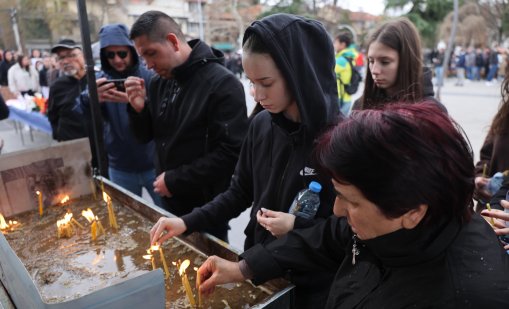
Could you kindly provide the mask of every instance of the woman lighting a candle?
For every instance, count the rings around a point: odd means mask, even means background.
[[[472,154],[469,144],[454,123],[434,102],[419,104],[392,104],[381,110],[358,111],[322,137],[316,151],[321,166],[330,175],[337,195],[334,205],[334,215],[322,223],[305,230],[295,230],[265,246],[258,244],[241,254],[242,262],[231,262],[212,256],[199,269],[202,293],[210,293],[215,285],[248,279],[258,284],[293,271],[305,271],[311,279],[314,272],[322,269],[332,260],[343,261],[338,269],[329,269],[337,274],[329,292],[326,308],[505,308],[509,300],[509,257],[498,244],[498,240],[488,223],[470,210],[474,186],[474,170]]]

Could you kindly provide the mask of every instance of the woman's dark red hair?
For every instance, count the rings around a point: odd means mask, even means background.
[[[391,104],[380,110],[371,110],[357,111],[321,137],[316,150],[317,159],[322,169],[338,182],[353,185],[361,191],[366,198],[378,206],[387,217],[398,217],[422,204],[428,204],[428,210],[423,224],[436,222],[442,218],[458,219],[460,223],[470,219],[471,215],[470,209],[474,187],[474,169],[472,151],[469,143],[456,123],[432,101],[426,101],[418,104]]]

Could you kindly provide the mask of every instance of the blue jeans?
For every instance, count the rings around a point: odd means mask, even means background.
[[[142,188],[145,187],[148,192],[153,200],[154,204],[161,206],[161,199],[159,195],[154,192],[153,182],[155,181],[156,175],[155,170],[150,170],[137,173],[135,172],[126,172],[114,169],[110,167],[108,169],[110,180],[116,184],[122,187],[139,196],[143,195],[142,194]]]
[[[488,74],[486,79],[488,80],[486,81],[491,81],[495,76],[498,70],[498,66],[497,64],[493,64],[491,65],[490,65]]]
[[[443,81],[442,76],[443,70],[443,66],[436,66],[435,68],[436,86],[443,86]]]

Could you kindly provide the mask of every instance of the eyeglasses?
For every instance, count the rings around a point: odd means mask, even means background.
[[[59,61],[63,61],[64,59],[71,58],[75,58],[79,55],[75,53],[68,53],[70,54],[65,54],[57,56],[56,60]]]
[[[110,51],[106,52],[105,51],[105,56],[109,59],[114,59],[115,57],[115,55],[117,55],[122,59],[126,58],[128,54],[128,51],[118,51],[116,52]]]

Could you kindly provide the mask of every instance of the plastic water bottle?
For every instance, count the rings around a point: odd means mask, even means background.
[[[488,183],[487,187],[488,191],[489,192],[493,195],[494,194],[499,190],[502,185],[503,179],[504,179],[504,175],[502,172],[498,172],[494,174]]]
[[[312,181],[309,185],[308,189],[301,190],[296,196],[289,210],[289,213],[308,219],[313,219],[320,205],[320,201],[319,194],[322,188],[318,182]]]

